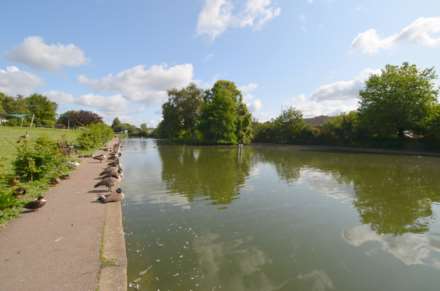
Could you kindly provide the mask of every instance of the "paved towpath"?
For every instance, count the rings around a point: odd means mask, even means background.
[[[44,291],[59,290],[67,291],[71,290],[78,291],[96,290],[100,267],[100,246],[106,214],[104,205],[92,202],[96,199],[96,193],[90,193],[96,181],[95,179],[106,164],[97,162],[90,158],[82,159],[81,164],[71,175],[69,179],[63,181],[58,185],[50,189],[45,195],[48,201],[45,207],[35,212],[23,214],[0,230],[0,291],[20,291],[33,290]]]

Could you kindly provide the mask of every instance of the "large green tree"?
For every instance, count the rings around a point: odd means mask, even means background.
[[[86,111],[82,110],[78,111],[71,110],[61,114],[57,121],[57,125],[60,126],[67,128],[67,127],[72,128],[83,127],[96,123],[101,123],[103,122],[102,117],[95,113],[90,111]]]
[[[57,104],[51,101],[46,97],[42,95],[37,94],[33,94],[25,99],[26,103],[29,113],[29,119],[33,114],[34,118],[34,125],[41,127],[54,127],[56,120],[56,114]]]
[[[4,94],[1,94],[1,99],[3,108],[7,114],[9,114],[10,119],[12,115],[13,114],[27,114],[29,113],[25,98],[23,96],[19,96],[15,98]]]
[[[194,84],[191,84],[186,87],[181,89],[172,89],[168,91],[168,100],[162,107],[163,119],[159,127],[162,137],[173,139],[186,140],[196,140],[197,136],[197,130],[200,117],[204,94],[203,90],[199,88]]]
[[[213,87],[206,96],[202,114],[200,127],[205,141],[210,143],[221,144],[236,144],[240,142],[249,142],[251,129],[251,117],[248,112],[246,106],[243,102],[241,93],[233,82],[222,80],[216,82]]]
[[[240,98],[237,111],[237,124],[236,128],[237,132],[236,133],[238,140],[239,144],[248,144],[252,142],[253,136],[253,126],[252,122],[253,122],[251,113],[249,112],[247,107],[245,103],[243,102],[242,98]]]
[[[433,68],[425,69],[419,69],[414,65],[406,63],[400,66],[387,65],[380,74],[373,75],[366,81],[366,88],[360,91],[361,102],[359,110],[362,126],[366,128],[371,134],[383,137],[403,137],[406,130],[417,132],[422,131],[427,118],[430,114],[433,107],[436,101],[438,93],[434,83],[436,76],[435,72]]]

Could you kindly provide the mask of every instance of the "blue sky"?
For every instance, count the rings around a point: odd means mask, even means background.
[[[50,0],[31,1],[17,0],[3,0],[0,5],[3,14],[0,21],[0,91],[14,95],[35,92],[44,93],[59,104],[59,111],[82,108],[99,112],[109,121],[117,115],[127,122],[155,124],[161,119],[160,106],[166,98],[166,89],[184,86],[193,81],[206,88],[218,79],[230,79],[242,89],[251,110],[258,119],[265,120],[275,116],[285,107],[294,106],[302,110],[305,116],[324,114],[335,114],[353,109],[357,106],[357,92],[367,77],[387,64],[399,64],[407,60],[422,67],[440,67],[440,1],[436,0],[227,0],[80,0],[72,1]]]

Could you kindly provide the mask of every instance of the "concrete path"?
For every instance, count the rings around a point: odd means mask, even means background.
[[[71,177],[48,191],[45,195],[48,201],[45,207],[35,212],[23,214],[18,218],[9,223],[6,227],[0,230],[0,291],[15,291],[36,290],[40,291],[61,290],[66,291],[70,290],[79,291],[96,290],[100,268],[100,247],[106,214],[106,206],[94,202],[97,193],[90,193],[96,181],[95,179],[106,164],[97,162],[89,158],[81,160],[81,165],[72,173]]]

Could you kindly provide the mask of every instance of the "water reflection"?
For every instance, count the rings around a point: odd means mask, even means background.
[[[331,279],[327,273],[321,270],[315,270],[305,274],[300,274],[297,278],[304,281],[308,281],[310,282],[309,287],[311,291],[322,291],[331,290],[335,289],[334,284]]]
[[[162,163],[162,179],[170,192],[178,193],[185,196],[189,201],[193,201],[195,198],[207,196],[216,204],[226,205],[232,202],[239,194],[240,189],[244,184],[246,179],[249,175],[251,166],[252,149],[247,147],[240,151],[237,147],[200,147],[182,146],[164,145],[158,144],[158,150]]]
[[[353,154],[309,151],[287,146],[247,146],[241,152],[235,147],[199,147],[168,145],[128,140],[123,158],[126,171],[125,185],[127,196],[125,207],[127,239],[129,262],[129,280],[142,290],[397,290],[437,290],[440,282],[437,274],[440,267],[440,178],[440,159],[397,156]],[[389,269],[393,270],[393,280],[389,280]]]
[[[377,234],[369,224],[357,226],[344,231],[343,236],[346,241],[352,245],[358,247],[370,242],[379,242],[381,249],[391,254],[406,265],[429,265],[436,268],[440,268],[440,240],[428,236],[424,234],[410,233],[406,233],[398,236],[386,234]]]
[[[358,211],[363,224],[368,224],[377,234],[386,234],[423,233],[428,231],[432,215],[432,202],[440,202],[440,168],[435,160],[413,157],[405,157],[353,154],[340,154],[293,150],[289,147],[245,147],[240,154],[238,147],[201,147],[157,145],[162,164],[162,178],[170,192],[184,195],[191,202],[197,197],[208,197],[216,204],[228,205],[237,197],[254,165],[253,155],[258,162],[272,164],[280,178],[290,184],[299,183],[307,184],[311,188],[334,198],[344,200],[351,200]]]
[[[353,203],[360,215],[362,223],[370,225],[373,230],[380,234],[386,234],[423,233],[427,231],[433,214],[432,209],[432,202],[440,202],[440,168],[436,159],[414,157],[354,154],[339,154],[304,151],[298,152],[281,147],[277,150],[261,148],[257,151],[261,161],[270,163],[274,165],[279,176],[288,183],[294,183],[315,176],[314,181],[308,182],[316,188],[321,186],[319,191],[344,198],[352,196],[346,186],[352,187],[355,195]],[[280,155],[280,151],[286,153]]]
[[[262,251],[249,243],[253,239],[250,237],[226,241],[222,240],[218,234],[210,233],[206,233],[195,240],[193,244],[195,253],[196,253],[199,265],[203,266],[201,271],[204,275],[204,279],[209,285],[200,285],[201,290],[216,290],[216,289],[241,291],[248,290],[276,290],[275,285],[263,270],[265,265],[271,264],[271,259]]]

